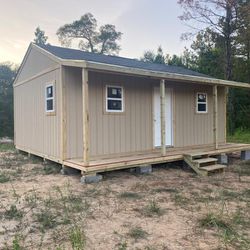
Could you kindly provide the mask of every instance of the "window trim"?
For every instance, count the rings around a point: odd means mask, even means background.
[[[50,84],[46,84],[45,87],[45,110],[46,114],[50,114],[55,112],[55,87],[54,83],[48,83]],[[53,108],[52,110],[48,110],[47,107],[47,102],[48,100],[52,100],[53,102]],[[52,87],[52,91],[53,95],[52,97],[47,97],[47,88],[50,88],[48,87]]]
[[[205,92],[197,92],[196,95],[196,113],[199,114],[207,114],[208,112],[208,94]],[[199,102],[198,97],[200,94],[205,95],[206,97],[206,102]],[[206,108],[206,110],[204,111],[199,111],[198,108],[199,104],[205,104]]]
[[[108,113],[124,113],[124,87],[119,85],[106,85],[105,88],[105,111]],[[119,110],[112,110],[108,109],[108,100],[117,100],[121,101],[121,108],[123,109]],[[108,88],[120,88],[121,90],[121,98],[108,97]]]

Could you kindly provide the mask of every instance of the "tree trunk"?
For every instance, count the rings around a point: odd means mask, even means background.
[[[231,80],[232,78],[232,41],[231,37],[232,33],[232,9],[230,5],[228,4],[227,4],[226,8],[226,12],[225,29],[225,39],[226,57],[226,78],[227,80]]]

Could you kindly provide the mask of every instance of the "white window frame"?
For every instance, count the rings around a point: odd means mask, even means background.
[[[46,113],[51,113],[55,112],[55,88],[54,83],[49,83],[51,84],[46,84],[45,89],[45,109]],[[47,110],[47,102],[48,100],[52,100],[53,104],[53,109],[51,110]],[[52,87],[52,91],[53,95],[52,97],[47,97],[47,89],[50,87]]]
[[[124,111],[124,88],[122,86],[116,85],[106,85],[105,90],[106,88],[105,95],[105,100],[106,108],[106,112],[111,113],[123,113]],[[122,109],[120,110],[112,110],[108,109],[108,100],[116,100],[121,101],[121,105]],[[108,97],[108,88],[120,88],[121,90],[121,98],[118,98]]]
[[[196,95],[196,113],[201,114],[207,114],[208,112],[208,94],[205,92],[197,92]],[[200,94],[203,95],[207,96],[206,97],[206,102],[200,102],[198,97]],[[204,111],[199,111],[198,108],[199,104],[205,104],[206,106],[206,110]]]

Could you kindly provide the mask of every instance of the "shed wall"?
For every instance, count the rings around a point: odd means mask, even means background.
[[[42,75],[32,80],[28,81],[23,84],[19,85],[14,88],[15,130],[15,143],[17,147],[32,153],[36,153],[59,159],[61,158],[61,135],[60,137],[61,129],[60,90],[60,69],[57,69]],[[47,115],[45,111],[45,85],[54,82],[55,86],[55,102],[56,106],[55,115]]]
[[[175,103],[174,104],[175,109],[174,110],[175,114],[174,115],[175,119],[174,130],[175,146],[180,147],[196,145],[212,144],[214,139],[213,134],[213,91],[212,86],[206,86],[194,84],[173,84],[174,88]],[[224,95],[225,97],[224,87],[218,87],[218,139],[220,143],[225,142],[225,128],[224,130],[225,122],[225,114]],[[208,95],[208,113],[204,114],[200,114],[196,113],[196,92],[206,92]]]
[[[81,158],[83,154],[83,132],[82,109],[82,79],[81,72],[82,72],[80,68],[68,67],[63,67],[63,80],[65,83],[65,93],[66,99],[65,97],[66,105],[65,103],[66,109],[66,122],[67,130],[66,128],[67,138],[67,146],[66,153],[68,158]]]
[[[58,65],[58,63],[52,60],[35,49],[31,48],[31,50],[29,51],[25,61],[22,69],[18,76],[18,82],[20,82],[27,79],[32,77],[40,73],[45,70],[49,69]]]
[[[152,85],[154,81],[150,79],[126,76],[96,73],[90,72],[89,77],[89,100],[90,144],[90,155],[95,156],[111,154],[130,153],[151,150],[153,146],[152,123]],[[118,85],[124,87],[124,107],[125,109],[123,113],[106,113],[105,108],[105,85]]]
[[[153,141],[153,87],[159,85],[159,81],[147,78],[143,78],[90,72],[89,79],[90,136],[90,155],[93,157],[101,157],[114,154],[133,153],[144,151],[150,151],[154,150]],[[213,144],[213,105],[212,86],[207,86],[194,84],[166,82],[167,86],[173,88],[174,97],[173,104],[173,119],[174,141],[174,147],[179,147],[199,145]],[[120,85],[124,87],[125,103],[125,112],[122,114],[109,114],[105,112],[105,84],[112,85]],[[218,138],[221,143],[225,142],[225,107],[224,103],[225,87],[218,87]],[[208,95],[208,114],[196,114],[196,92],[206,92]]]

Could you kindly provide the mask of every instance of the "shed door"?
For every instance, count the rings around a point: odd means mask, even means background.
[[[157,147],[161,146],[161,118],[160,112],[161,114],[160,107],[160,88],[155,86],[154,91],[154,140],[154,146]],[[168,146],[172,146],[173,144],[173,129],[172,122],[173,124],[172,114],[172,96],[173,90],[169,88],[166,88],[166,98],[165,109],[166,115],[165,113],[166,121],[166,145]]]

